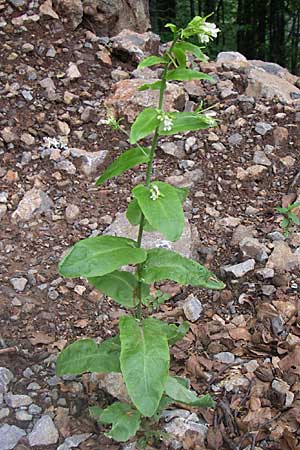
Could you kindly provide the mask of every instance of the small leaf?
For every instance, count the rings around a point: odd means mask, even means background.
[[[142,85],[138,88],[138,91],[153,90],[160,90],[161,88],[162,83],[161,81],[157,81],[153,83],[146,83]]]
[[[291,221],[292,219],[292,222],[298,225],[300,224],[300,220],[298,216],[293,212],[289,212],[288,214],[288,217]]]
[[[150,284],[156,281],[166,280],[166,279],[175,281],[183,285],[189,285],[202,287],[208,289],[215,289],[219,290],[225,287],[224,283],[218,280],[212,272],[211,272],[205,267],[190,259],[184,257],[176,252],[161,248],[147,250],[147,259],[142,266],[141,275],[143,281]]]
[[[192,392],[188,389],[180,382],[179,382],[177,378],[171,377],[169,375],[167,382],[165,390],[166,394],[171,398],[177,402],[184,403],[191,406],[206,407],[206,408],[215,406],[215,403],[210,395],[206,395],[201,398],[199,398]]]
[[[126,214],[127,219],[131,225],[135,226],[140,224],[142,213],[140,208],[136,199],[133,199],[128,205],[127,209]],[[155,230],[149,223],[145,218],[144,229],[144,230],[150,232]]]
[[[201,51],[200,47],[189,42],[179,42],[175,44],[174,49],[174,50],[178,49],[182,51],[191,53],[195,56],[201,61],[206,62],[208,61],[208,57]]]
[[[111,164],[107,168],[97,181],[96,184],[99,185],[103,183],[107,180],[119,175],[123,173],[127,170],[132,168],[140,164],[149,162],[150,149],[148,148],[136,147],[138,148],[133,148],[128,150],[123,153]]]
[[[88,278],[88,280],[94,287],[102,292],[106,295],[114,299],[119,304],[128,308],[133,308],[137,305],[134,304],[134,295],[138,285],[138,281],[136,277],[131,273],[124,271],[116,271],[101,277]],[[143,291],[142,293],[143,297],[149,295],[149,286],[143,283]]]
[[[140,62],[137,68],[137,69],[141,69],[147,67],[148,67],[159,64],[166,64],[167,62],[163,57],[155,56],[154,55],[152,56],[147,57]]]
[[[67,375],[78,375],[87,372],[97,372],[101,373],[120,372],[120,365],[119,361],[120,355],[120,343],[119,336],[108,339],[97,345],[93,339],[84,339],[76,341],[65,348],[59,355],[56,362],[56,372],[58,376]]]
[[[104,424],[113,424],[110,432],[104,434],[116,441],[121,442],[126,442],[130,438],[134,436],[140,427],[140,423],[141,417],[140,413],[129,405],[125,403],[119,402],[115,402],[102,411],[100,408],[94,407],[90,408],[92,415],[100,422]]]
[[[214,81],[213,77],[207,74],[194,70],[180,67],[176,69],[172,70],[167,73],[167,81],[173,81],[171,80],[182,81],[189,81],[199,79],[199,80],[203,80]]]
[[[170,30],[174,33],[176,33],[177,29],[176,25],[171,23],[167,23],[166,25],[165,23],[165,28],[170,28]]]
[[[85,239],[77,242],[62,260],[59,265],[59,272],[62,276],[71,278],[80,277],[91,277],[102,276],[115,270],[124,265],[131,264],[137,264],[143,262],[146,258],[146,254],[145,250],[136,247],[136,242],[130,239],[111,236],[98,236]]]
[[[183,232],[184,224],[184,217],[182,205],[178,195],[178,191],[172,186],[163,182],[157,181],[152,183],[150,187],[139,185],[134,188],[132,192],[137,201],[140,208],[145,217],[151,226],[162,234],[167,240],[174,241],[178,240]],[[155,188],[159,194],[157,198],[153,200],[152,191]]]
[[[181,324],[178,326],[174,324],[168,324],[165,322],[156,319],[158,323],[158,324],[161,328],[162,333],[165,334],[168,340],[168,345],[173,345],[184,337],[189,330],[189,324],[186,320]]]
[[[280,226],[282,228],[286,228],[288,227],[290,222],[288,218],[285,218],[281,221]]]
[[[181,68],[185,68],[187,63],[186,56],[184,51],[177,47],[173,47],[173,51],[172,51],[175,56],[176,59],[178,63]]]
[[[162,332],[157,320],[150,318],[144,319],[140,324],[135,318],[127,316],[122,316],[119,323],[121,344],[121,354],[120,359],[121,369],[130,398],[139,411],[146,417],[151,417],[156,411],[164,391],[168,374],[170,357],[169,352],[167,338]]]
[[[173,121],[171,129],[167,130],[164,129],[163,124],[160,125],[159,132],[160,135],[170,135],[177,134],[182,132],[199,130],[208,128],[216,126],[217,124],[216,120],[209,116],[204,114],[183,112],[173,113],[168,114]]]
[[[155,108],[146,108],[138,115],[136,119],[131,128],[130,137],[130,144],[134,144],[141,139],[152,133],[157,127],[161,123],[157,117],[158,113]]]

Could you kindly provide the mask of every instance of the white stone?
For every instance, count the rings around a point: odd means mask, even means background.
[[[192,295],[190,295],[185,301],[183,306],[183,310],[186,317],[189,321],[194,322],[198,320],[202,313],[203,309],[202,303],[200,302],[198,298],[197,298]]]
[[[58,440],[59,434],[50,416],[44,415],[36,422],[32,431],[28,436],[29,446],[48,445],[55,444]]]

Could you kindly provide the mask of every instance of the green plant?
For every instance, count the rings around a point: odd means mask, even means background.
[[[159,419],[162,410],[174,401],[200,407],[211,407],[215,404],[209,394],[199,399],[188,387],[187,380],[169,375],[170,356],[169,346],[182,339],[189,329],[187,321],[180,325],[168,324],[148,315],[151,311],[168,298],[159,291],[154,295],[150,295],[150,284],[163,280],[172,280],[185,285],[198,286],[209,289],[223,289],[224,285],[207,268],[175,252],[161,248],[146,250],[141,246],[144,231],[158,230],[167,240],[175,241],[180,238],[184,225],[183,203],[187,195],[187,190],[175,187],[162,181],[151,179],[153,161],[159,137],[188,131],[205,129],[216,125],[216,121],[198,108],[195,112],[163,112],[163,99],[168,81],[181,81],[194,79],[211,80],[211,76],[186,67],[186,53],[192,53],[201,61],[207,60],[200,47],[188,42],[188,38],[199,34],[201,42],[206,42],[217,34],[214,24],[209,24],[202,17],[195,17],[185,29],[178,29],[172,24],[166,25],[173,32],[173,42],[162,57],[150,56],[138,64],[140,68],[161,64],[164,68],[161,79],[150,85],[144,85],[141,89],[159,90],[159,108],[147,108],[138,115],[131,128],[129,139],[133,147],[121,154],[104,172],[97,181],[99,185],[135,166],[143,163],[147,164],[145,185],[139,184],[133,188],[131,201],[127,210],[127,219],[133,225],[138,225],[137,240],[105,235],[84,239],[76,243],[59,264],[59,273],[65,277],[84,277],[95,287],[127,309],[132,314],[122,316],[119,321],[119,334],[97,345],[93,339],[82,339],[66,347],[59,355],[56,367],[58,375],[73,374],[77,375],[86,372],[121,372],[132,404],[117,401],[103,410],[96,406],[91,409],[91,414],[104,424],[111,424],[111,431],[106,435],[118,441],[126,441],[142,427],[149,434],[149,430],[144,424],[147,417],[153,423]],[[138,142],[153,133],[151,147],[141,146]],[[107,121],[113,128],[125,131],[117,120],[111,117]],[[126,265],[137,266],[134,274],[120,269]]]
[[[278,212],[284,216],[280,224],[281,227],[284,231],[284,236],[288,237],[290,229],[290,228],[293,224],[298,225],[300,225],[300,219],[296,212],[299,212],[300,208],[300,203],[294,203],[290,204],[286,207],[277,207],[276,210]]]

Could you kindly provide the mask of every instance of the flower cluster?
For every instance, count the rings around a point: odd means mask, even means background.
[[[152,185],[150,188],[150,198],[153,200],[157,200],[161,195],[161,194],[157,185]]]
[[[166,131],[171,131],[173,124],[173,119],[166,113],[161,112],[161,113],[158,114],[157,119],[161,121],[163,125],[163,130]]]
[[[201,27],[202,28],[201,31],[198,35],[200,42],[205,44],[209,42],[209,40],[217,37],[218,32],[220,32],[220,29],[216,27],[217,26],[213,23],[208,22],[204,22]]]

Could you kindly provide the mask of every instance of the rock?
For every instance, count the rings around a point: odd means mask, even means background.
[[[32,415],[28,413],[29,412],[22,410],[18,410],[20,411],[16,411],[16,419],[22,421],[31,421],[32,419]]]
[[[192,80],[184,83],[184,88],[190,97],[202,97],[205,95],[204,90],[203,84],[202,84],[201,80]]]
[[[287,143],[289,135],[288,130],[287,128],[281,127],[277,127],[273,132],[274,145],[277,146],[283,145]]]
[[[76,172],[76,166],[70,161],[67,160],[63,160],[56,163],[56,167],[59,171],[60,170],[64,171],[70,175],[74,175]]]
[[[70,151],[71,155],[75,158],[82,158],[82,164],[80,170],[87,176],[91,176],[95,174],[103,163],[106,157],[108,152],[106,150],[102,150],[95,152],[87,152],[87,151],[75,148],[71,148]]]
[[[297,250],[293,253],[290,248],[286,241],[274,241],[274,247],[273,251],[268,260],[267,265],[268,268],[272,268],[278,271],[291,271],[296,268],[300,268],[300,254]]]
[[[269,297],[273,295],[276,291],[276,287],[272,285],[264,285],[260,288],[262,289],[262,294]]]
[[[14,376],[13,374],[8,368],[4,367],[0,367],[0,394],[7,392],[9,383],[13,380]]]
[[[64,103],[68,105],[70,105],[73,101],[74,99],[78,98],[78,96],[68,91],[65,91],[64,96]]]
[[[86,0],[83,2],[84,10],[84,14],[92,25],[92,27],[96,34],[100,36],[112,36],[127,28],[139,32],[143,32],[151,28],[149,14],[149,4],[147,0],[109,0]]]
[[[255,265],[255,261],[254,259],[250,259],[246,261],[235,265],[227,266],[223,266],[223,270],[227,273],[233,274],[236,278],[240,278],[244,276],[247,273],[253,270],[254,270]]]
[[[262,136],[263,136],[269,131],[273,129],[273,126],[265,122],[258,122],[255,127],[255,131]]]
[[[52,46],[50,46],[47,51],[46,56],[47,57],[51,58],[55,58],[56,56],[56,51],[54,47]]]
[[[0,408],[0,420],[1,420],[9,416],[10,412],[9,408]]]
[[[9,3],[12,5],[16,8],[21,8],[26,5],[27,1],[28,0],[9,0]]]
[[[117,69],[111,71],[111,78],[115,81],[119,81],[127,79],[131,78],[130,77],[129,73],[123,70]]]
[[[31,404],[32,402],[32,398],[27,395],[15,395],[11,393],[8,393],[4,395],[4,399],[7,405],[8,406],[14,408],[18,408],[23,406],[27,406]]]
[[[275,99],[277,98],[284,103],[290,104],[293,100],[291,93],[292,94],[296,94],[300,96],[300,90],[289,82],[275,75],[266,72],[259,69],[251,69],[248,74],[248,85],[245,94],[252,97],[257,98],[265,98],[269,100]]]
[[[66,209],[65,212],[66,221],[69,223],[73,223],[78,217],[80,213],[80,210],[78,206],[73,204],[69,204]]]
[[[1,450],[13,450],[22,437],[26,436],[26,432],[22,429],[16,426],[12,425],[5,424],[0,427],[0,440]]]
[[[247,62],[247,61],[246,57],[241,54],[241,53],[233,51],[223,51],[225,52],[220,52],[217,56],[217,61],[216,59],[217,64],[221,65],[222,64],[239,63],[243,63]]]
[[[97,114],[95,110],[95,109],[90,106],[87,106],[83,111],[81,114],[81,119],[84,123],[93,122],[97,122]]]
[[[137,79],[132,79],[128,80],[123,80],[115,84],[115,92],[105,100],[105,106],[110,110],[112,110],[117,117],[126,117],[128,121],[132,123],[140,111],[147,107],[153,107],[157,108],[159,96],[159,92],[150,90],[138,91],[138,88],[145,83],[152,83],[158,80],[150,79],[145,80]],[[186,95],[182,87],[167,82],[167,88],[164,100],[164,109],[168,111],[173,111],[177,109],[182,110],[186,100]]]
[[[70,25],[74,31],[82,21],[83,17],[83,5],[82,0],[54,0],[54,6],[59,15],[65,17],[67,21]]]
[[[58,120],[57,123],[58,130],[59,132],[62,136],[66,136],[70,134],[70,128],[68,124],[66,122]]]
[[[180,439],[184,438],[185,433],[189,431],[196,432],[204,440],[208,432],[208,428],[206,424],[201,424],[196,414],[193,413],[185,418],[181,417],[176,417],[167,423],[164,427],[165,431],[173,437]]]
[[[243,256],[245,257],[255,258],[257,261],[262,262],[268,259],[268,256],[269,250],[264,244],[260,243],[258,239],[251,237],[245,237],[241,242],[240,240],[239,246]]]
[[[194,295],[191,295],[187,297],[187,298],[184,302],[183,306],[183,310],[186,317],[189,321],[194,322],[198,320],[203,310],[203,308],[202,304],[198,298],[193,296]]]
[[[270,74],[284,79],[290,83],[292,84],[296,84],[297,78],[297,76],[291,74],[289,71],[278,64],[271,62],[267,62],[259,60],[250,60],[249,62],[251,67],[258,69]]]
[[[275,274],[275,273],[274,269],[270,268],[261,268],[263,269],[259,269],[255,272],[258,278],[262,278],[263,280],[273,278]]]
[[[22,142],[29,146],[33,145],[35,143],[35,139],[31,134],[27,133],[23,133],[20,138]]]
[[[79,434],[68,437],[64,442],[64,443],[57,447],[57,450],[68,450],[75,447],[79,447],[80,444],[86,440],[92,435],[90,434],[84,433],[86,434]]]
[[[235,361],[235,357],[233,353],[229,352],[221,352],[214,355],[214,359],[222,363],[227,364],[231,364]]]
[[[99,383],[99,387],[103,389],[111,395],[121,401],[128,402],[130,401],[128,396],[127,389],[124,382],[122,375],[120,373],[112,372],[113,373],[101,374],[97,375],[98,383]]]
[[[39,446],[55,444],[58,440],[59,436],[58,432],[50,416],[44,415],[36,422],[32,431],[28,435],[29,446],[36,446],[41,445]]]
[[[55,19],[59,19],[59,18],[58,14],[54,11],[52,3],[52,0],[46,0],[45,2],[40,5],[39,10],[40,14],[51,17],[51,18]]]
[[[256,180],[260,180],[266,172],[267,168],[266,166],[256,164],[249,167],[245,170],[242,168],[238,168],[237,171],[237,178],[242,181],[250,179]]]
[[[145,232],[143,236],[143,247],[148,248],[160,247],[178,252],[188,258],[192,258],[195,252],[193,238],[193,231],[187,219],[185,221],[185,226],[181,238],[175,242],[166,241],[158,232],[150,232],[152,233]],[[115,220],[107,229],[106,227],[104,234],[131,238],[136,240],[138,229],[128,223],[125,213],[117,213]]]
[[[160,39],[159,36],[151,32],[147,32],[142,34],[137,33],[127,29],[124,29],[116,36],[111,39],[112,45],[112,49],[113,53],[117,54],[119,57],[123,55],[127,58],[129,58],[134,62],[138,63],[144,58],[149,55],[158,54],[159,50]]]
[[[30,220],[35,216],[48,212],[54,205],[50,197],[46,193],[39,189],[33,188],[25,193],[23,198],[20,202],[17,208],[12,215],[13,220],[17,221],[26,221]]]
[[[236,133],[228,137],[228,143],[232,145],[237,145],[241,144],[242,140],[243,142],[243,137],[238,133]]]
[[[259,150],[256,150],[254,154],[253,160],[255,164],[260,165],[267,166],[267,167],[272,165],[272,163],[270,160],[263,151]]]
[[[105,64],[109,66],[112,66],[112,60],[109,52],[104,48],[102,49],[96,53],[96,55],[97,59],[101,61],[104,65]]]
[[[6,127],[1,130],[1,135],[5,143],[10,143],[16,140],[17,138],[17,136],[10,127]]]
[[[249,381],[247,377],[236,374],[237,375],[230,376],[230,377],[223,385],[224,389],[225,387],[226,392],[233,392],[231,391],[237,392],[241,389],[239,388],[247,388],[249,385]]]
[[[219,219],[216,223],[216,228],[222,227],[223,228],[234,228],[240,225],[241,220],[239,217],[235,217],[230,216]]]
[[[81,78],[81,74],[76,64],[72,62],[70,62],[68,68],[66,72],[66,78],[71,81],[76,80],[76,79]]]
[[[7,210],[7,206],[4,204],[0,204],[0,221],[6,216]]]
[[[26,278],[22,277],[15,277],[17,278],[12,278],[11,277],[10,282],[15,290],[19,292],[25,291],[24,290],[25,288],[28,282],[28,281]]]
[[[296,162],[296,159],[289,155],[288,155],[285,157],[280,158],[281,163],[286,167],[289,168],[295,167],[294,166]]]
[[[186,154],[184,150],[184,143],[181,141],[178,142],[174,141],[176,142],[168,142],[160,144],[160,148],[162,149],[164,153],[171,155],[179,159],[184,159],[186,156]]]
[[[168,177],[167,177],[165,181],[169,183],[178,187],[185,187],[190,188],[200,181],[203,177],[203,171],[200,169],[195,169],[185,173],[184,175],[172,175]]]

